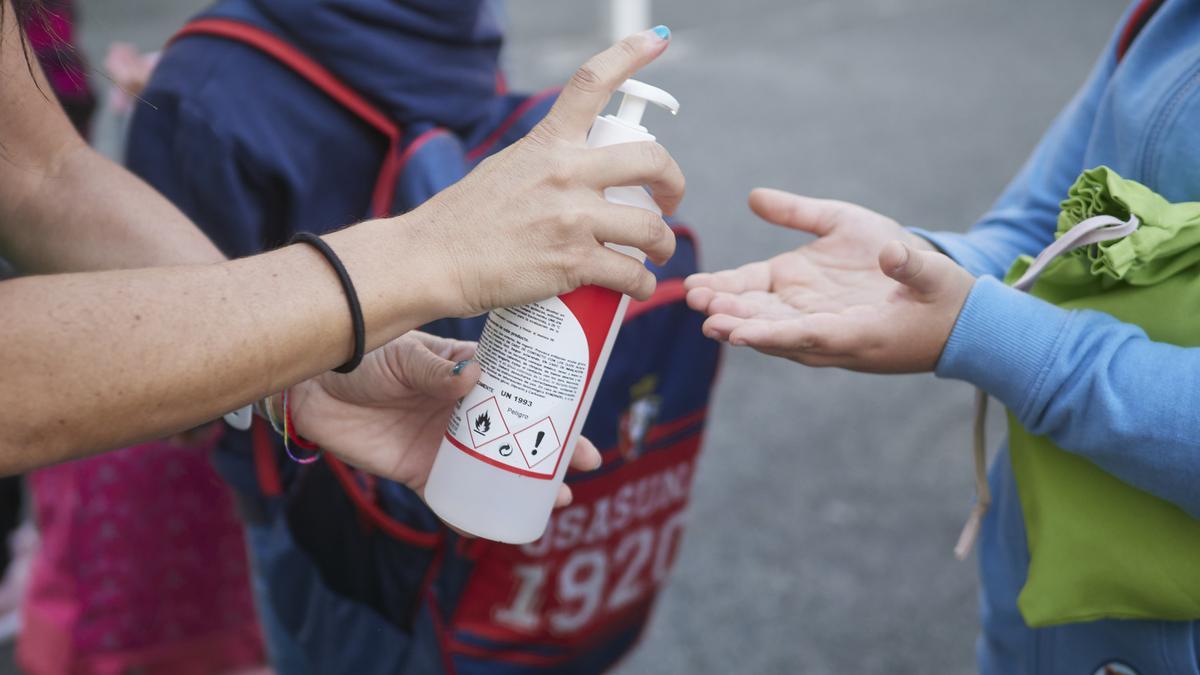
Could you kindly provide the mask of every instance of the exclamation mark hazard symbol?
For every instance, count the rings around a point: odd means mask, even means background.
[[[552,458],[559,456],[562,449],[561,442],[551,419],[548,417],[513,434],[516,443],[526,464],[540,475],[553,474],[556,470],[556,465]],[[547,465],[539,469],[534,468],[542,465]]]

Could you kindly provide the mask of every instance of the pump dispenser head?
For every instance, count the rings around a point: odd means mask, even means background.
[[[617,89],[624,94],[616,114],[608,114],[597,117],[589,133],[587,141],[589,147],[598,147],[620,143],[637,142],[653,142],[656,138],[641,124],[648,102],[676,114],[679,108],[679,102],[670,94],[663,90],[636,80],[628,79]]]
[[[678,114],[679,102],[672,95],[661,89],[633,79],[628,79],[617,89],[624,94],[616,116],[615,120],[644,131],[641,120],[646,108],[647,103],[652,103],[674,114]]]

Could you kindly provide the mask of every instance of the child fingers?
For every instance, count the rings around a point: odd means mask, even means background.
[[[836,201],[807,197],[776,189],[764,188],[756,188],[750,193],[749,205],[753,212],[767,222],[823,236],[831,230],[837,215],[844,210],[846,204]]]
[[[865,333],[853,322],[835,314],[815,314],[799,318],[771,320],[755,319],[744,320],[730,331],[728,339],[731,344],[759,349],[781,350],[791,353],[810,353],[831,356],[852,354],[860,351],[865,341]]]
[[[919,293],[928,296],[936,294],[949,286],[959,267],[950,258],[938,252],[916,250],[904,243],[897,241],[891,241],[884,245],[879,254],[879,266],[886,275]]]
[[[722,314],[715,314],[706,319],[702,326],[702,333],[707,337],[722,341],[727,341],[733,330],[746,322],[746,319]]]
[[[716,296],[716,292],[709,288],[705,287],[698,287],[687,290],[686,297],[686,301],[689,307],[697,312],[708,313],[708,308],[711,302]]]
[[[691,275],[685,280],[685,288],[709,288],[715,291],[734,293],[739,293],[753,290],[764,291],[769,290],[771,285],[769,264],[765,261],[759,261],[744,265],[739,268],[712,273],[699,273]]]
[[[752,291],[744,293],[716,293],[708,305],[708,312],[712,314],[723,314],[742,318],[763,317],[786,314],[790,308],[786,305],[774,294],[758,291]]]

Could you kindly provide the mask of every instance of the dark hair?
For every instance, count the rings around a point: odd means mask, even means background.
[[[23,25],[27,25],[27,23],[41,8],[41,4],[40,0],[10,0],[15,10],[17,20]]]
[[[11,5],[15,14],[15,18],[21,30],[21,40],[25,40],[23,27],[27,26],[33,21],[45,21],[43,10],[42,0],[0,0],[4,6],[0,12],[0,28],[3,28],[3,23],[8,17],[8,11],[7,6]]]

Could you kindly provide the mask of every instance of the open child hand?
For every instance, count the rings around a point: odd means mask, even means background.
[[[687,280],[689,306],[710,315],[702,328],[707,336],[815,367],[838,367],[867,372],[915,372],[933,370],[974,281],[970,274],[889,218],[854,204],[808,198],[773,190],[755,190],[751,195],[751,209],[768,221],[817,235],[813,242],[767,260],[712,274],[695,274]]]
[[[357,369],[348,375],[329,372],[291,388],[288,398],[298,433],[348,463],[376,475],[403,483],[421,494],[456,402],[470,391],[480,377],[480,368],[473,360],[476,344],[413,331],[368,354]],[[600,454],[590,442],[581,438],[575,449],[571,462],[573,469],[592,470],[600,466]],[[570,502],[570,489],[564,485],[557,501],[560,506]]]

